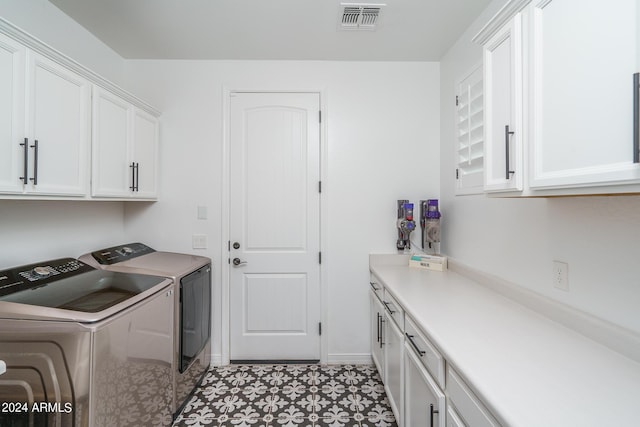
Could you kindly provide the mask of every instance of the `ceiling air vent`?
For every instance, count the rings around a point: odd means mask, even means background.
[[[339,27],[344,30],[375,30],[378,24],[382,8],[385,4],[346,3],[345,3],[341,3],[341,13]]]

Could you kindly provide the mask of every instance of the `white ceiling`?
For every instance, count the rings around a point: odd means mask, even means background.
[[[338,31],[339,0],[48,0],[87,29],[125,59],[243,59],[288,60],[432,61],[436,62],[491,0],[385,0],[377,3],[385,3],[377,31]]]

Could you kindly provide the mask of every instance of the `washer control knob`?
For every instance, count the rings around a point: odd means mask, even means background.
[[[48,267],[46,267],[38,266],[33,269],[33,274],[39,277],[45,277],[50,275],[51,273]]]

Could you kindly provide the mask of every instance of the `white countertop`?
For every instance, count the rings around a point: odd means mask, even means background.
[[[450,271],[443,272],[423,270],[401,265],[372,262],[371,271],[394,296],[443,354],[446,359],[464,378],[504,426],[567,426],[640,426],[640,364],[465,277]]]

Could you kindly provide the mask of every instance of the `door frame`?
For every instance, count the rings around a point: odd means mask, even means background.
[[[328,201],[326,195],[327,188],[328,166],[327,132],[328,128],[327,90],[315,88],[291,89],[268,88],[254,89],[242,89],[223,86],[222,107],[223,114],[222,129],[223,134],[222,155],[222,179],[221,234],[222,238],[220,266],[221,274],[221,352],[219,360],[212,360],[212,365],[228,365],[230,360],[230,270],[228,244],[230,240],[230,113],[230,100],[231,94],[238,93],[310,93],[319,95],[321,115],[320,132],[320,179],[322,183],[322,189],[320,201],[320,250],[323,254],[322,261],[320,265],[320,309],[322,326],[322,333],[320,337],[320,363],[327,363],[328,357],[328,267],[327,257],[325,250],[328,240]],[[216,355],[212,352],[212,359],[217,359]],[[214,303],[212,307],[218,306]]]

